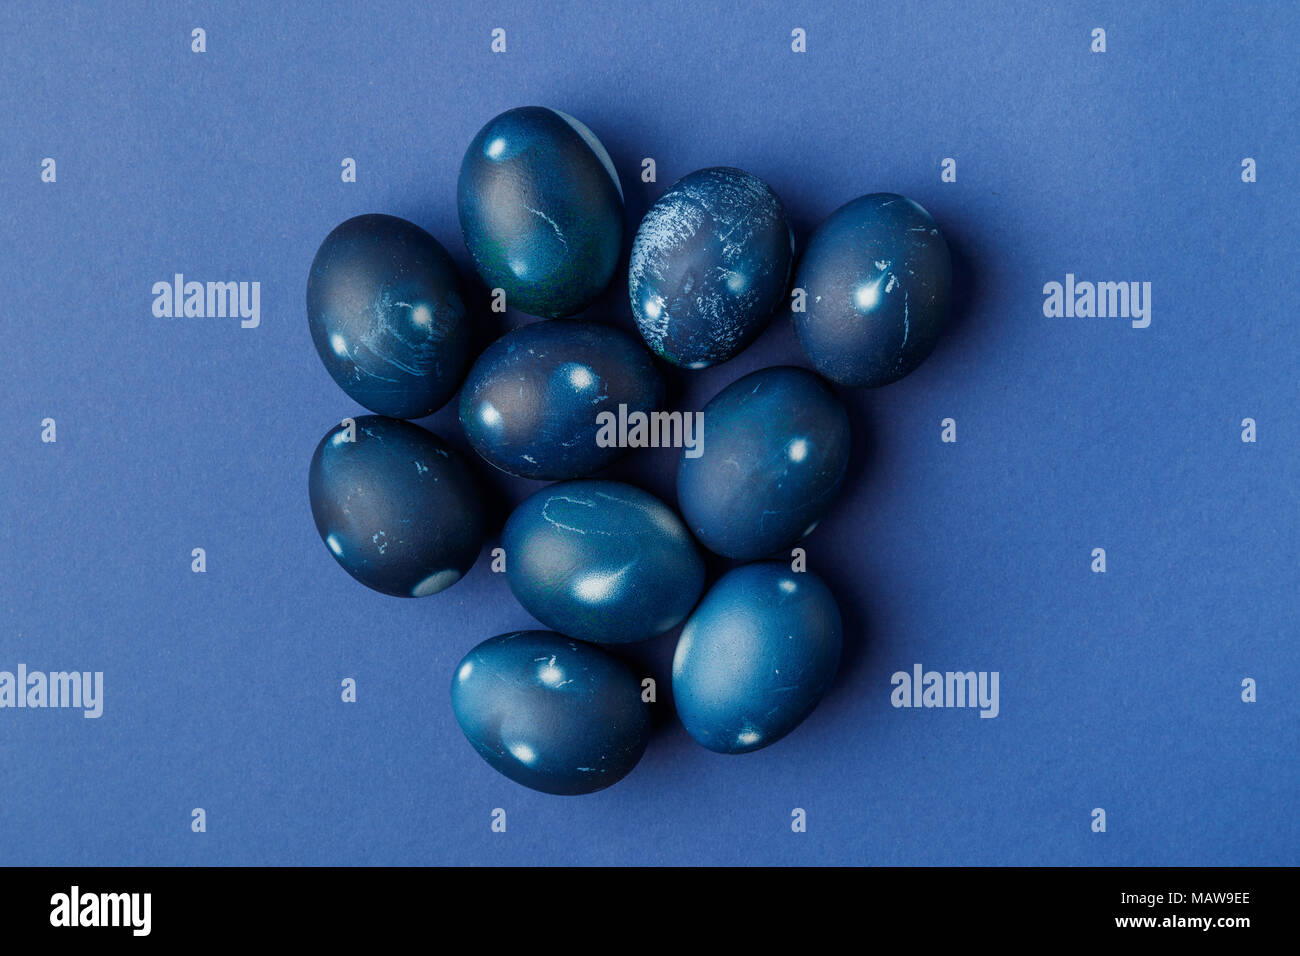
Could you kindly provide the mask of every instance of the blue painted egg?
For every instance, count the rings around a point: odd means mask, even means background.
[[[549,485],[520,504],[508,519],[503,534],[508,582],[520,604],[547,627],[576,638],[599,643],[625,643],[648,639],[679,625],[693,607],[704,587],[705,567],[694,541],[677,515],[655,496],[625,483],[597,480],[579,480]]]
[[[793,312],[795,328],[803,348],[817,370],[831,380],[844,385],[879,386],[894,382],[912,372],[932,351],[948,318],[952,271],[948,246],[932,218],[917,202],[895,194],[879,193],[861,197],[836,210],[814,233],[797,269],[795,286],[806,291],[805,310]]]
[[[605,148],[584,124],[561,111],[540,107],[513,108],[491,120],[474,138],[463,159],[458,182],[458,210],[465,241],[481,276],[490,288],[504,289],[507,305],[533,315],[549,317],[568,316],[587,308],[609,284],[620,256],[624,222],[623,196],[618,176]]]
[[[604,440],[602,412],[617,417],[622,404],[627,412],[649,412],[663,407],[665,384],[648,351],[631,335],[611,326],[576,320],[552,320],[519,327],[491,344],[473,365],[460,395],[460,420],[471,445],[486,460],[506,473],[534,479],[561,480],[587,475],[610,464],[626,450]]]
[[[549,631],[512,632],[486,640],[469,652],[457,667],[451,685],[452,710],[467,739],[491,767],[517,783],[542,792],[566,795],[587,794],[611,786],[629,773],[642,756],[650,736],[651,723],[648,705],[642,702],[640,681],[621,661],[601,649]]]
[[[712,551],[732,558],[750,560],[787,548],[812,531],[828,511],[842,483],[850,452],[849,414],[824,381],[805,369],[784,366],[763,369],[744,376],[717,394],[703,409],[704,440],[702,454],[692,459],[684,449],[677,473],[678,504],[690,530]]]
[[[483,508],[470,471],[456,453],[433,434],[409,422],[377,416],[363,416],[330,429],[316,448],[309,471],[310,505],[317,529],[332,556],[352,577],[374,590],[399,597],[421,597],[437,593],[458,581],[476,561],[484,536]]]
[[[460,385],[472,356],[466,306],[459,276],[448,253],[431,235],[412,223],[396,217],[373,214],[351,218],[334,229],[321,244],[312,263],[307,286],[307,314],[313,342],[329,374],[350,397],[373,412],[396,418],[424,418],[447,402]]]
[[[707,749],[728,754],[745,753],[765,747],[787,735],[811,713],[829,687],[838,667],[843,639],[839,607],[826,584],[812,572],[792,573],[787,564],[767,562],[740,566],[724,576],[710,589],[681,632],[673,660],[672,685],[677,712],[688,733]]]
[[[728,360],[749,345],[766,328],[788,285],[794,241],[781,200],[763,180],[739,169],[719,167],[697,170],[677,182],[654,204],[641,222],[633,244],[629,268],[629,291],[632,308],[641,334],[654,352],[676,365],[697,369]]]

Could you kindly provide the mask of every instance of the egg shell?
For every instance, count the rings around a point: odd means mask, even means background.
[[[722,577],[707,593],[682,630],[673,658],[672,687],[677,712],[686,730],[698,743],[718,753],[739,754],[766,747],[790,733],[811,713],[833,681],[842,651],[842,624],[839,608],[827,585],[813,572],[793,573],[786,563],[767,562],[740,566]]]
[[[620,403],[632,411],[650,412],[663,407],[665,382],[648,351],[635,337],[615,327],[580,320],[553,320],[529,324],[506,334],[486,349],[471,368],[460,397],[460,420],[471,445],[487,461],[509,474],[541,480],[562,480],[584,476],[609,465],[627,450],[616,446],[603,447],[596,441],[601,430],[598,415],[607,411],[617,417]]]
[[[453,261],[439,242],[417,225],[393,216],[369,214],[350,219],[335,228],[320,245],[312,264],[307,283],[307,315],[314,345],[329,374],[350,397],[371,411],[395,418],[424,418],[446,403],[461,384],[472,355],[465,295]]]
[[[521,503],[507,520],[502,538],[509,586],[522,606],[544,625],[569,636],[598,643],[628,643],[647,639],[679,625],[694,606],[704,587],[705,566],[693,539],[677,515],[658,498],[634,486],[614,481],[582,480],[550,484]]]
[[[583,123],[563,112],[543,107],[524,107],[503,112],[485,125],[471,142],[461,165],[457,193],[459,217],[465,242],[486,285],[504,290],[508,306],[545,318],[571,315],[588,307],[610,283],[619,259],[624,225],[624,201],[617,173],[604,146]]]
[[[848,413],[826,383],[805,369],[780,365],[748,374],[718,393],[703,409],[703,451],[693,459],[684,448],[677,472],[678,504],[689,528],[704,545],[720,555],[747,561],[787,548],[812,531],[829,510],[842,483],[849,458],[851,439]]]
[[[350,442],[347,421],[331,429],[318,444],[310,465],[309,484],[310,505],[317,529],[332,556],[352,577],[374,590],[398,597],[421,597],[437,593],[458,581],[476,561],[484,536],[483,507],[472,476],[462,459],[437,436],[409,422],[377,416],[355,418],[355,440]]]
[[[621,661],[601,649],[549,631],[535,630],[498,635],[479,644],[458,664],[450,687],[453,713],[468,741],[491,767],[515,782],[545,793],[569,795],[592,793],[617,783],[635,767],[648,743],[651,726],[649,707],[642,701],[640,680]]]
[[[768,326],[774,309],[783,298],[788,284],[794,245],[793,235],[780,199],[763,180],[735,167],[715,167],[695,171],[672,185],[645,215],[635,236],[629,264],[629,296],[639,330],[652,351],[674,364],[694,369],[726,361],[748,346]]]
[[[805,291],[805,310],[793,312],[795,330],[806,354],[820,374],[842,385],[883,386],[910,374],[932,351],[948,319],[952,272],[949,248],[933,219],[918,203],[897,194],[879,193],[860,197],[837,210],[815,231],[799,263],[794,286]]]

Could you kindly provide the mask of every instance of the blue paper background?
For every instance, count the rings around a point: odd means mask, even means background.
[[[1040,5],[654,2],[618,4],[515,3],[0,5],[0,356],[0,668],[104,670],[105,716],[55,710],[0,710],[0,864],[440,863],[1300,864],[1297,610],[1298,346],[1296,4],[1088,4],[1043,10]],[[318,242],[342,219],[373,210],[404,216],[431,230],[468,270],[454,205],[462,150],[492,114],[523,104],[554,105],[583,119],[606,144],[624,178],[630,226],[675,178],[704,165],[739,164],[771,182],[791,212],[800,245],[830,211],[865,191],[905,192],[933,213],[957,254],[960,305],[949,334],[915,375],[879,391],[840,390],[854,414],[856,453],[839,506],[807,542],[810,563],[841,597],[849,643],[837,686],[805,725],[776,747],[728,758],[698,748],[672,720],[667,677],[675,634],[634,650],[633,660],[661,679],[661,725],[643,762],[621,785],[584,799],[537,795],[493,773],[460,736],[447,699],[453,664],[479,639],[533,623],[483,557],[465,581],[436,597],[408,602],[371,593],[344,575],[318,540],[307,505],[306,467],[329,425],[360,410],[331,382],[313,351],[303,309],[306,272]],[[1002,714],[891,708],[889,675],[912,667],[1000,671]],[[153,318],[151,285],[172,276],[262,282],[262,324]],[[1153,282],[1153,323],[1043,317],[1041,287],[1065,277]],[[784,317],[733,363],[683,377],[676,407],[693,409],[745,371],[804,359]],[[672,500],[672,452],[638,454],[613,470]],[[619,280],[592,314],[631,326]],[[536,484],[483,475],[508,507]],[[424,423],[464,447],[448,409]],[[641,157],[657,159],[659,183],[640,183]],[[207,548],[208,573],[190,573],[190,549]],[[1108,573],[1089,573],[1091,548],[1107,549]],[[359,702],[340,703],[339,680],[357,679]],[[939,421],[956,418],[959,443],[941,444]],[[357,158],[358,183],[340,182],[342,157]],[[792,27],[808,30],[808,53],[790,52]],[[1107,809],[1108,833],[1090,832],[1091,808]],[[958,182],[941,184],[939,162],[958,159]],[[507,28],[508,53],[488,51],[495,26]],[[1089,52],[1094,26],[1107,29],[1108,53]],[[190,832],[191,808],[206,808],[208,833]],[[1240,442],[1242,418],[1258,421],[1258,444]],[[508,809],[508,832],[489,832],[494,807]],[[44,417],[57,419],[57,444],[38,440]],[[194,26],[207,29],[207,53],[189,52]],[[793,807],[808,811],[808,833],[791,833]],[[1258,703],[1239,700],[1246,676],[1259,681]],[[1245,156],[1258,160],[1259,182],[1240,181]],[[57,159],[57,183],[39,181],[45,156]]]

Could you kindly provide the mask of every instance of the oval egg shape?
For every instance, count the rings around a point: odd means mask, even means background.
[[[804,351],[820,374],[839,384],[877,387],[896,381],[916,369],[932,351],[947,322],[951,290],[951,260],[948,246],[933,219],[920,205],[903,196],[881,193],[861,197],[836,210],[813,234],[798,266],[795,284],[806,292],[805,310],[793,312],[795,329]]]
[[[704,586],[705,566],[693,539],[677,515],[655,496],[631,485],[614,481],[582,480],[550,484],[521,503],[507,520],[501,540],[507,556],[507,577],[512,592],[524,608],[547,627],[576,638],[599,643],[625,643],[645,640],[679,625],[694,606]]]
[[[621,404],[628,414],[637,411],[648,413],[663,407],[665,383],[649,352],[632,336],[614,327],[586,321],[552,320],[518,327],[493,343],[473,364],[461,393],[459,412],[464,431],[476,451],[495,467],[516,476],[545,480],[563,480],[587,475],[612,463],[627,450],[606,440],[608,415],[618,419]]]
[[[536,630],[503,634],[480,643],[463,658],[452,677],[451,698],[454,715],[468,741],[491,767],[512,780],[536,791],[564,795],[586,794],[606,788],[626,776],[641,758],[650,737],[651,722],[648,705],[642,702],[640,680],[621,661],[601,649],[549,631]]]
[[[629,298],[641,334],[654,353],[677,365],[696,370],[728,360],[750,345],[766,327],[789,282],[794,240],[783,205],[764,180],[736,168],[716,167],[694,171],[670,187],[645,215],[635,236],[629,264]]]
[[[810,371],[781,365],[747,374],[717,394],[703,409],[703,450],[693,459],[684,449],[677,472],[678,504],[690,530],[710,551],[739,560],[752,560],[789,547],[813,530],[829,510],[843,481],[850,454],[849,413],[826,384]]]
[[[318,444],[310,465],[309,484],[310,504],[316,527],[332,556],[354,579],[377,591],[399,597],[421,597],[437,593],[458,581],[476,561],[484,536],[483,506],[469,469],[456,453],[433,434],[409,422],[377,416],[362,416],[331,429]]]
[[[672,688],[678,715],[691,737],[710,750],[730,755],[764,748],[788,734],[812,712],[832,682],[838,667],[842,644],[842,622],[838,605],[826,584],[812,572],[792,573],[787,563],[766,562],[741,566],[724,575],[709,591],[685,625],[677,643],[672,666]]]
[[[530,314],[547,317],[569,316],[588,307],[610,283],[619,259],[624,225],[624,201],[617,173],[603,145],[584,124],[563,112],[543,107],[524,107],[503,112],[485,125],[470,144],[462,162],[457,189],[458,211],[465,242],[486,285],[504,290],[508,306]]]
[[[323,241],[313,260],[307,284],[307,313],[313,343],[329,374],[345,393],[372,412],[395,418],[422,418],[444,405],[460,386],[471,359],[471,345],[465,296],[454,263],[439,242],[417,225],[393,216],[370,214],[351,218],[334,229]]]

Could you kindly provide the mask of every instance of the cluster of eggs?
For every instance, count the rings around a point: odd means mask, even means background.
[[[422,598],[454,585],[478,558],[486,532],[485,510],[471,470],[450,446],[407,419],[429,416],[459,391],[459,419],[470,445],[487,462],[509,474],[551,482],[513,509],[502,532],[508,585],[524,609],[549,628],[493,636],[468,652],[452,675],[452,711],[470,743],[492,767],[521,784],[549,793],[589,793],[613,784],[635,767],[649,741],[650,721],[639,678],[604,646],[650,639],[683,624],[671,669],[676,712],[692,738],[717,753],[746,753],[780,740],[812,711],[834,678],[841,652],[841,615],[832,592],[816,574],[764,559],[793,546],[822,520],[842,484],[851,448],[849,415],[828,384],[879,386],[903,377],[927,357],[946,319],[951,273],[946,244],[928,213],[904,196],[873,193],[844,205],[819,226],[795,268],[793,235],[780,199],[763,180],[735,168],[700,169],[677,182],[647,212],[632,243],[627,290],[642,342],[616,327],[570,317],[588,308],[613,280],[623,241],[624,205],[619,177],[603,145],[582,122],[557,110],[531,107],[504,112],[482,128],[467,150],[458,181],[458,210],[465,241],[483,281],[517,309],[546,319],[510,331],[475,357],[464,286],[440,242],[411,222],[381,214],[351,218],[328,234],[311,265],[306,305],[313,341],[330,375],[349,396],[376,414],[346,420],[323,437],[310,464],[309,492],[316,529],[339,564],[359,582],[385,594]],[[683,448],[675,484],[681,516],[660,499],[627,483],[591,478],[625,450],[597,439],[601,414],[655,413],[665,406],[665,380],[656,359],[691,370],[729,360],[758,337],[788,293],[793,276],[802,307],[791,310],[800,342],[816,372],[782,365],[747,374],[717,394],[702,410],[708,441],[696,457]],[[708,588],[699,544],[742,563]]]

